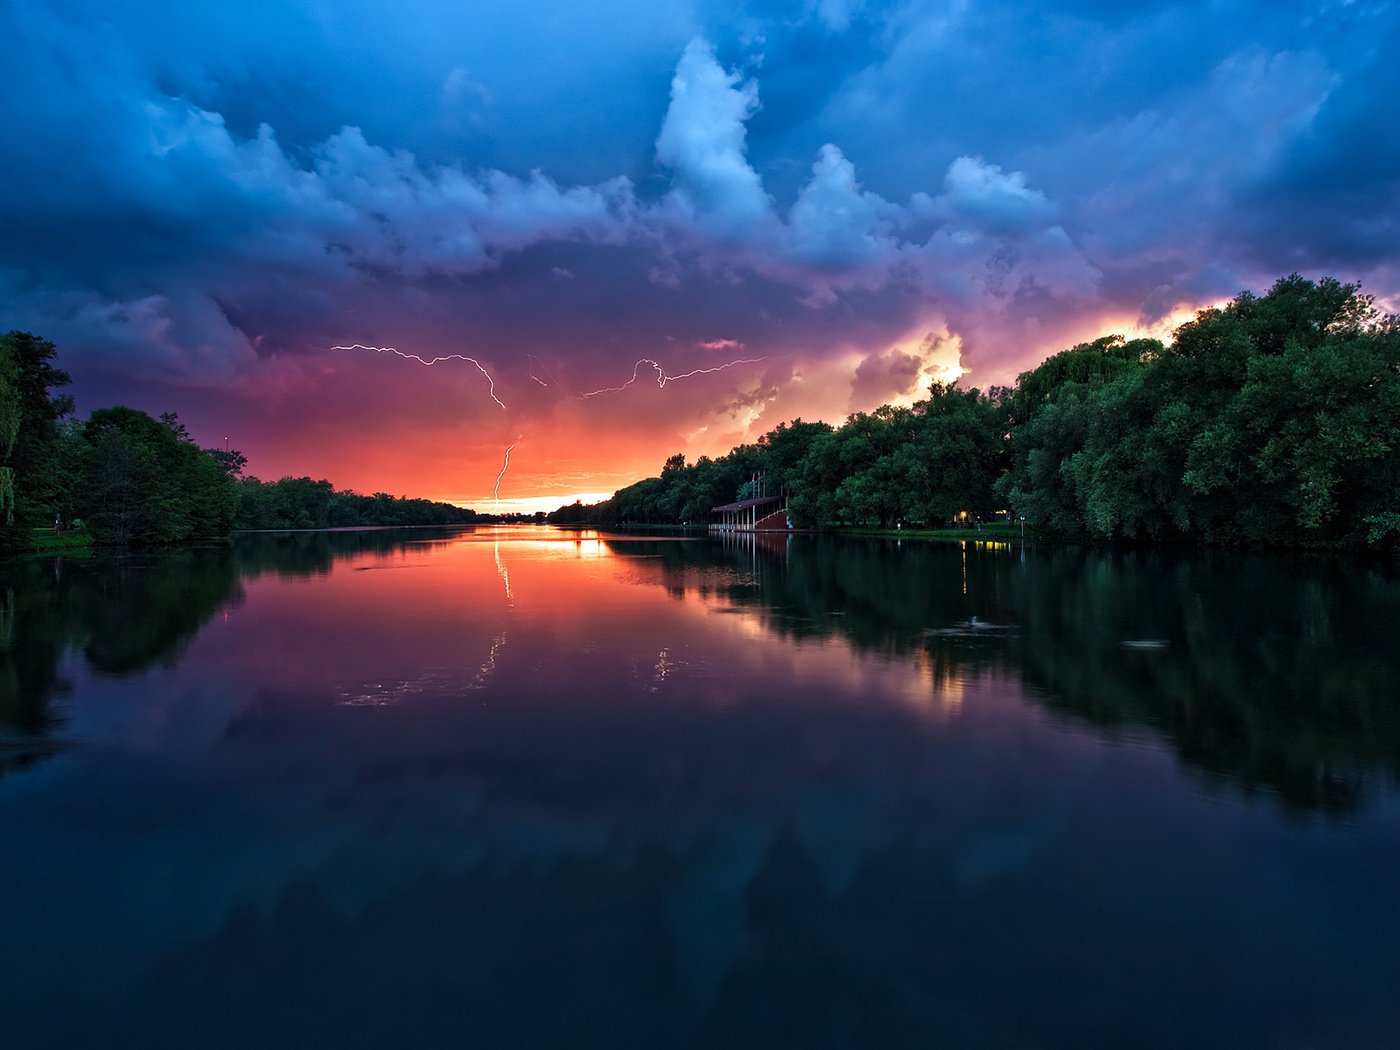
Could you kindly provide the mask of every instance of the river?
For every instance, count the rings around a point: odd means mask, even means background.
[[[1034,547],[775,536],[709,539],[484,526],[473,530],[254,534],[211,548],[0,561],[0,1012],[8,1046],[955,1047],[1379,1047],[1400,1045],[1400,643],[1400,575],[1388,567],[1333,559],[1099,553]]]

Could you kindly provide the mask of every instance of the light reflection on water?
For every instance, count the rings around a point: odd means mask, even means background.
[[[1385,1045],[1400,966],[1400,905],[1388,886],[1399,861],[1397,658],[1387,640],[1400,611],[1400,585],[1381,568],[1247,559],[1183,559],[778,536],[661,539],[530,529],[250,537],[231,548],[98,558],[86,563],[6,562],[1,653],[0,912],[0,1005],[21,1045],[272,1044],[558,1046],[1210,1046]]]

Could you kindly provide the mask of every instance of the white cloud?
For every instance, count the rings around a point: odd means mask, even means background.
[[[619,177],[597,186],[562,188],[537,170],[524,180],[495,170],[473,175],[453,165],[425,173],[410,153],[388,151],[368,143],[358,128],[347,128],[330,138],[318,152],[315,169],[328,201],[350,207],[355,219],[347,244],[355,260],[389,267],[408,274],[431,272],[470,273],[494,264],[504,252],[519,250],[537,242],[570,240],[616,242],[624,237],[634,205],[629,181]]]
[[[887,259],[897,244],[891,232],[900,210],[873,193],[862,191],[856,179],[854,167],[833,144],[822,146],[812,170],[812,178],[800,192],[789,213],[789,249],[795,261],[816,267],[842,269],[868,266]]]
[[[1013,234],[1042,229],[1054,218],[1055,209],[1043,193],[1029,187],[1025,174],[1018,171],[1006,173],[997,165],[986,163],[979,158],[960,156],[951,163],[945,175],[943,193],[934,200],[920,194],[920,208],[932,217],[960,224],[971,224],[993,232]]]
[[[757,86],[721,68],[708,44],[696,38],[686,47],[671,83],[671,100],[656,142],[657,160],[672,170],[674,186],[666,198],[666,206],[679,219],[728,243],[745,243],[763,235],[772,222],[772,201],[764,190],[759,175],[747,162],[745,121],[758,109]]]
[[[1030,186],[1027,176],[972,157],[958,157],[948,166],[940,194],[916,193],[905,207],[861,187],[854,164],[832,142],[824,145],[790,208],[784,217],[748,160],[744,124],[758,108],[757,86],[722,68],[709,44],[696,39],[685,49],[672,84],[671,101],[657,145],[657,161],[671,169],[673,186],[660,207],[646,211],[646,221],[670,232],[672,266],[689,252],[710,274],[752,271],[796,286],[801,301],[813,307],[829,306],[840,294],[912,281],[916,290],[965,308],[1005,305],[1032,285],[1042,294],[1092,295],[1099,276],[1055,219],[1057,209],[1043,192]]]
[[[809,0],[808,7],[828,30],[839,33],[847,30],[854,16],[858,14],[864,6],[863,0]]]

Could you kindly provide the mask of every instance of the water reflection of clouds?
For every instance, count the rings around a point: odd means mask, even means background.
[[[796,930],[813,967],[892,948],[907,987],[956,987],[957,977],[934,964],[944,942],[968,953],[967,969],[1001,967],[1006,944],[1053,945],[1068,935],[1102,943],[1121,936],[1138,896],[1187,916],[1206,899],[1228,933],[1235,891],[1263,879],[1290,896],[1255,939],[1267,948],[1303,941],[1313,885],[1277,876],[1295,844],[1260,812],[1219,804],[1202,814],[1160,738],[1112,747],[1069,718],[1034,715],[1067,691],[1051,672],[1064,632],[976,631],[972,616],[996,623],[992,609],[947,602],[938,582],[887,578],[872,602],[830,600],[803,564],[780,573],[616,554],[605,571],[578,565],[570,544],[521,546],[493,541],[442,549],[441,581],[346,573],[302,585],[269,578],[218,632],[204,632],[175,664],[100,682],[77,670],[71,733],[81,746],[0,800],[0,818],[26,799],[25,854],[13,866],[15,941],[35,944],[65,921],[83,926],[91,957],[64,962],[66,982],[127,973],[138,1005],[154,960],[200,975],[223,964],[247,979],[245,913],[273,956],[285,939],[329,929],[351,946],[365,929],[429,927],[480,906],[485,929],[526,928],[546,900],[559,938],[576,922],[622,986],[642,973],[673,972],[687,1011],[715,1009],[743,978],[763,983],[774,946]],[[87,823],[142,831],[110,836],[96,854],[104,890],[77,895],[73,917],[58,916],[43,879],[93,851],[72,813]],[[660,957],[628,945],[625,924],[589,919],[586,909],[621,887],[627,906],[661,918]],[[1195,842],[1228,873],[1215,891],[1196,880],[1183,892],[1153,835],[1155,826],[1173,827],[1172,852]],[[1057,690],[1028,690],[1004,662],[1006,648],[1030,646]],[[509,965],[501,945],[469,925],[457,950]],[[1122,639],[1157,637],[1091,624],[1102,649],[1120,653]],[[499,568],[508,560],[519,601],[503,609]],[[1123,874],[1130,890],[1103,907],[1104,887]],[[991,589],[969,556],[972,599]],[[350,696],[383,709],[357,712],[335,703]],[[430,959],[450,974],[462,962],[446,952]],[[805,605],[791,599],[799,584],[815,597]],[[962,588],[960,563],[944,591]]]
[[[63,736],[79,754],[89,749],[127,751],[139,754],[158,754],[180,760],[216,749],[233,723],[255,704],[256,690],[252,683],[215,674],[193,678],[172,666],[153,669],[139,678],[96,675],[81,662],[70,658],[65,675],[73,685],[64,708]]]

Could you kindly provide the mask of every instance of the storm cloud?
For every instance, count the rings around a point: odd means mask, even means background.
[[[896,2],[596,4],[416,5],[412,14],[372,0],[337,5],[267,4],[258,19],[159,0],[109,5],[13,1],[0,9],[0,52],[14,90],[0,111],[0,326],[32,329],[57,341],[86,409],[118,399],[182,413],[205,440],[234,428],[257,470],[321,471],[363,488],[389,487],[393,455],[355,456],[366,421],[405,440],[404,476],[427,495],[476,499],[499,445],[526,434],[511,463],[521,479],[591,472],[556,449],[567,428],[601,428],[597,488],[650,469],[670,451],[715,452],[796,415],[832,418],[916,391],[954,355],[976,384],[1005,380],[1061,346],[1114,329],[1156,329],[1195,308],[1296,270],[1360,281],[1385,302],[1396,303],[1400,138],[1390,114],[1400,86],[1392,60],[1400,16],[1389,2],[1156,4]],[[476,356],[494,373],[509,411],[495,414],[465,373],[445,381],[325,352],[352,342]],[[657,391],[639,383],[603,404],[577,393],[623,383],[640,358],[664,359],[669,374],[762,358]],[[440,483],[408,460],[427,443],[452,441],[481,459]]]

